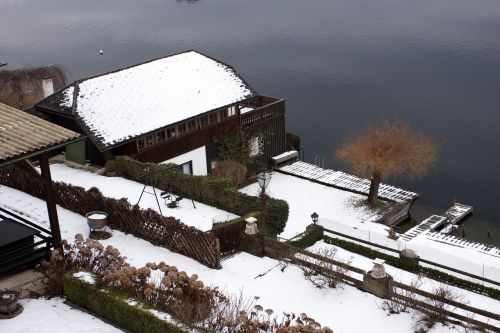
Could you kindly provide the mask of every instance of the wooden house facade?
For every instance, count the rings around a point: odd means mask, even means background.
[[[184,172],[201,175],[210,173],[218,159],[218,147],[220,142],[236,135],[243,135],[247,139],[252,160],[251,171],[270,166],[270,158],[285,151],[285,101],[281,99],[259,95],[240,77],[232,67],[193,51],[179,54],[92,78],[78,81],[38,103],[31,111],[35,114],[59,125],[86,135],[87,142],[67,149],[67,158],[82,163],[89,161],[94,164],[101,164],[115,156],[126,155],[145,162],[178,164]],[[156,85],[149,90],[141,86],[140,96],[131,97],[120,94],[129,87],[127,81],[140,82],[141,79]],[[118,105],[111,104],[110,99],[115,100]],[[140,71],[149,73],[146,77]]]

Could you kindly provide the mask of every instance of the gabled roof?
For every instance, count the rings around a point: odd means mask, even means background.
[[[217,108],[250,98],[257,93],[244,81],[232,67],[204,55],[195,51],[188,51],[183,53],[177,54],[145,63],[76,82],[41,102],[37,106],[53,111],[74,115],[77,121],[82,123],[100,149],[105,150],[149,132]]]
[[[4,165],[48,151],[72,142],[79,139],[81,135],[72,131],[51,123],[22,111],[0,103],[0,166]]]

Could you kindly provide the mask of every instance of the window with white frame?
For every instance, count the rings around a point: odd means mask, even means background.
[[[183,173],[184,174],[191,174],[192,176],[193,172],[192,161],[191,161],[178,165],[179,171]]]
[[[233,105],[233,106],[228,107],[227,110],[227,114],[226,112],[227,117],[230,117],[236,115],[236,106]]]

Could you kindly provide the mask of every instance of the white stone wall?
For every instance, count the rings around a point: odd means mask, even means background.
[[[207,175],[207,169],[206,150],[205,146],[198,148],[193,150],[189,152],[178,156],[169,160],[161,162],[165,164],[168,163],[173,163],[179,165],[192,161],[192,167],[193,175]]]

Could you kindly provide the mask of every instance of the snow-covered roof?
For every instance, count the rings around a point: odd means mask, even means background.
[[[72,113],[85,124],[92,136],[96,138],[102,148],[108,148],[138,136],[214,109],[253,97],[256,93],[231,67],[195,51],[181,53],[95,77],[78,81],[60,92],[59,105],[61,110],[72,106]],[[74,90],[76,100],[72,101]]]

